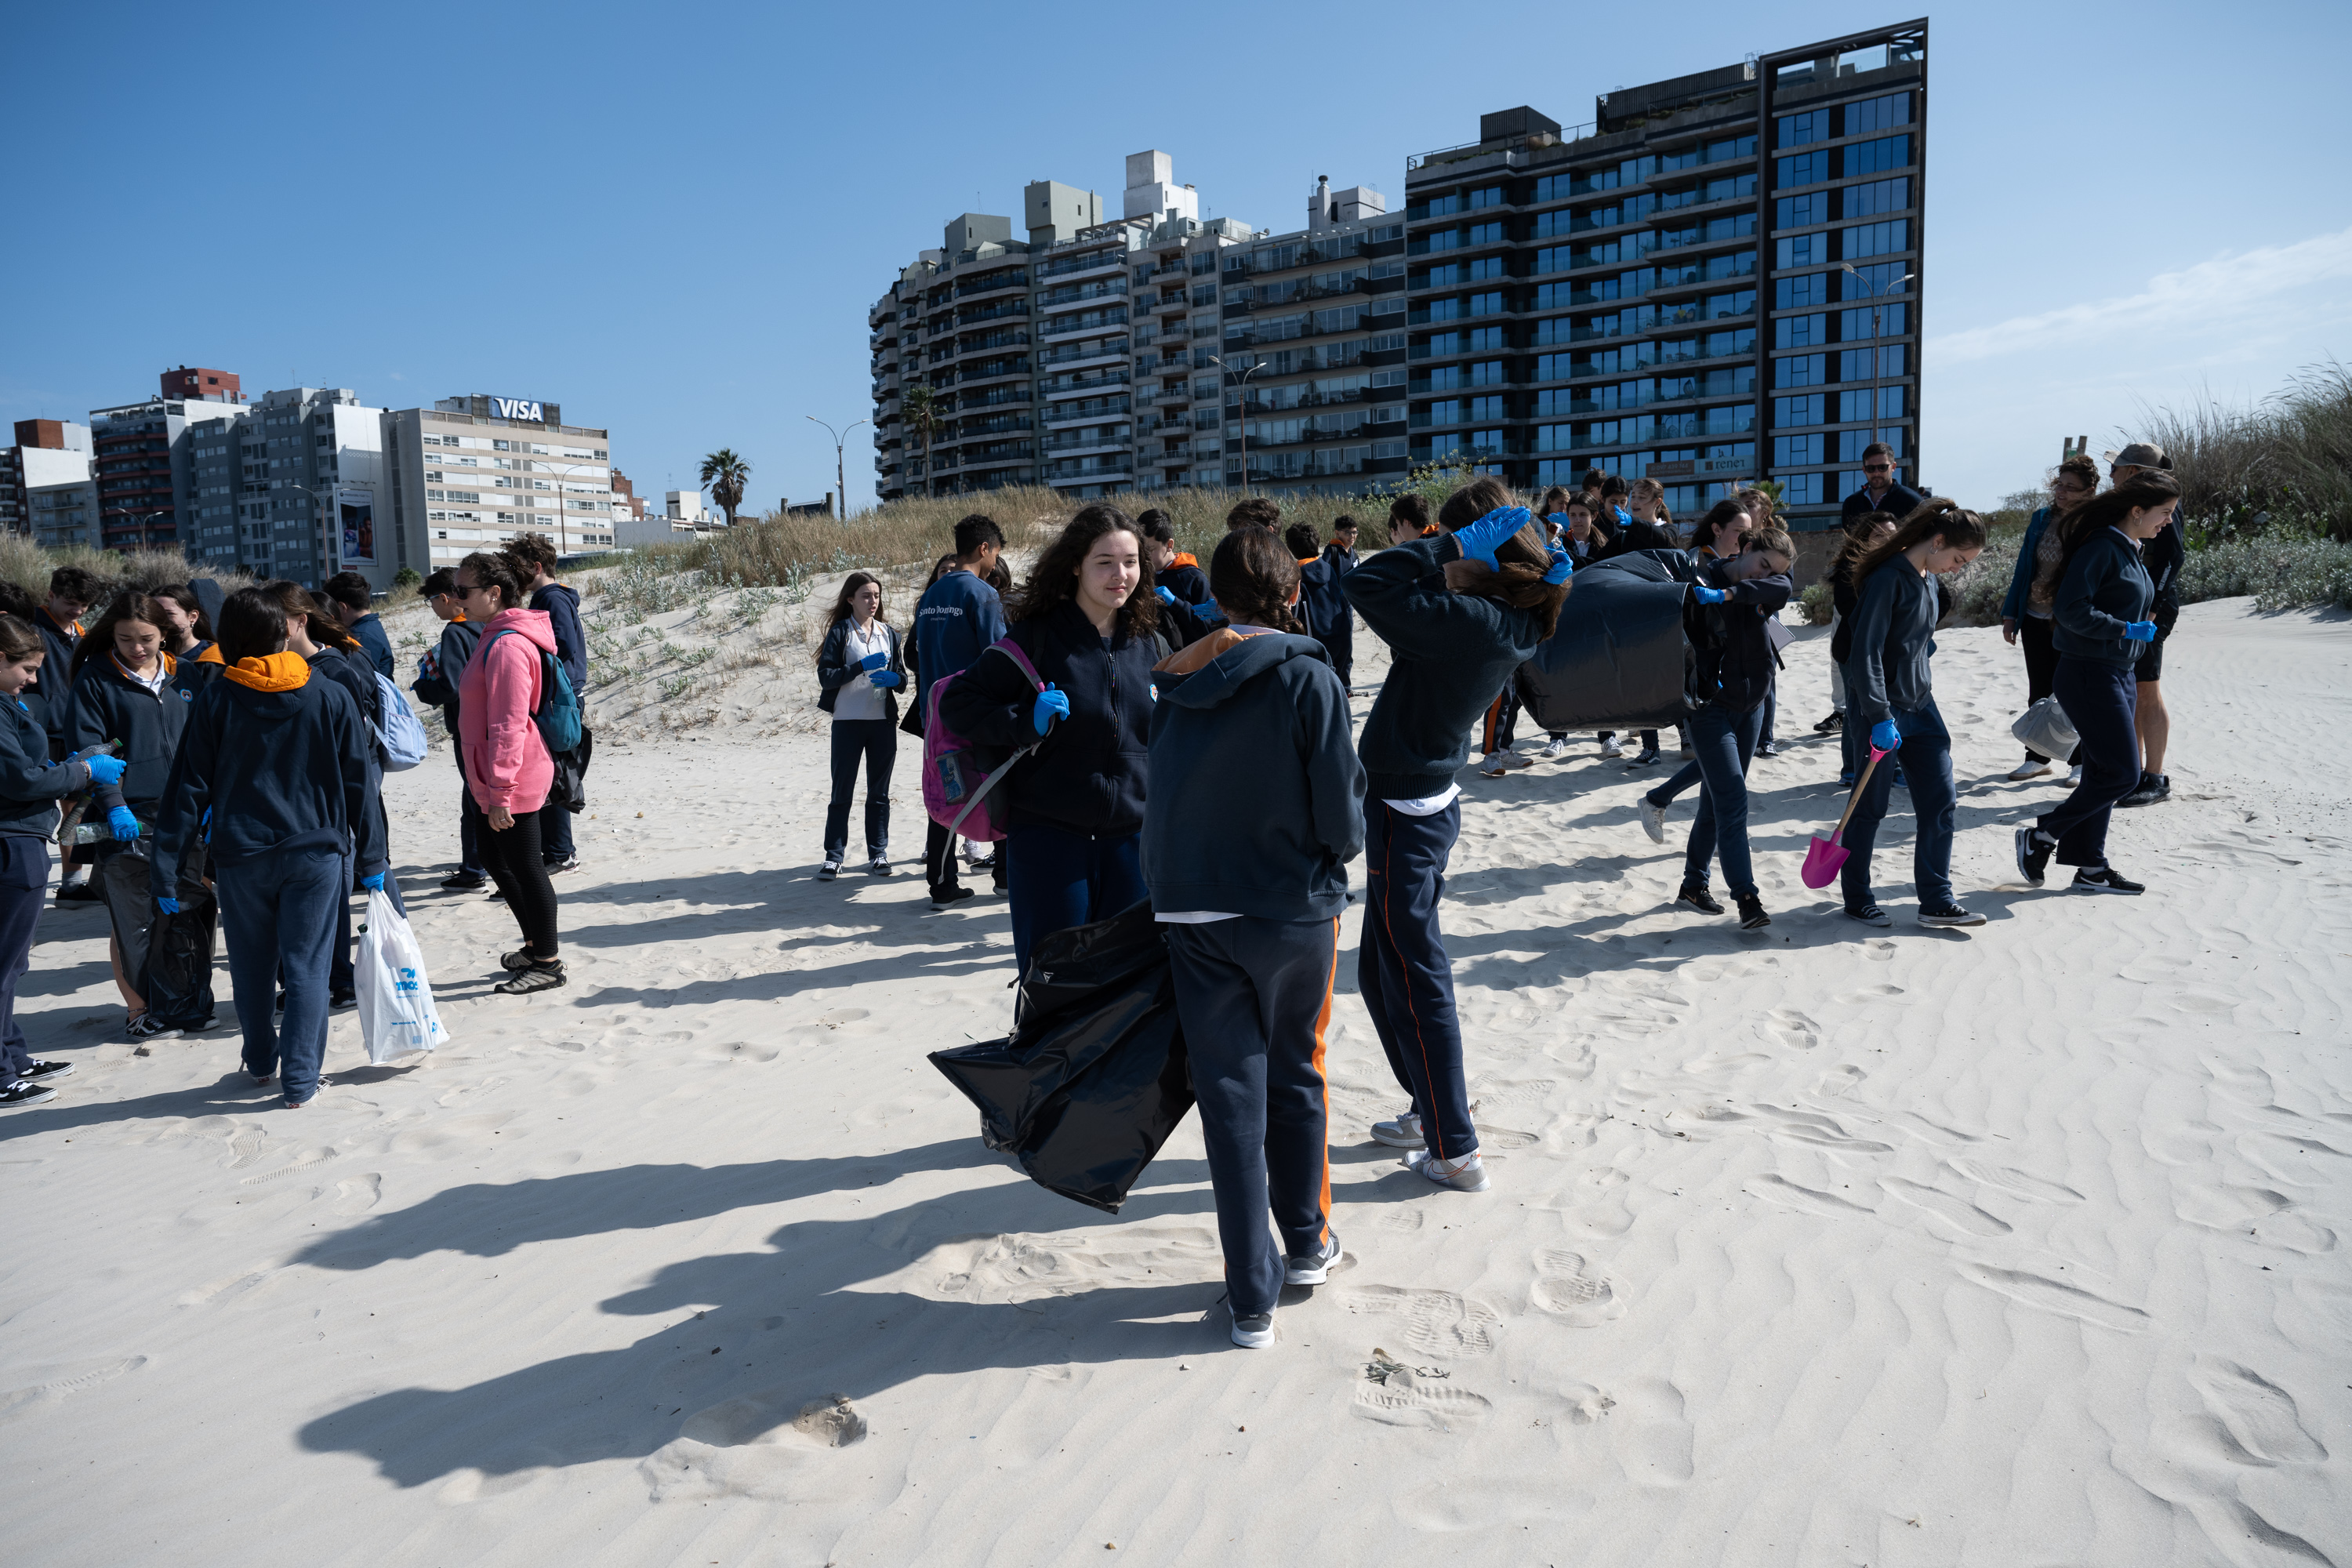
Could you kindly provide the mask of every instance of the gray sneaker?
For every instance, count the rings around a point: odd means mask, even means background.
[[[1370,1133],[1375,1142],[1388,1146],[1410,1149],[1421,1149],[1425,1142],[1420,1117],[1409,1111],[1392,1119],[1374,1123]]]
[[[1469,1193],[1482,1192],[1489,1189],[1490,1182],[1482,1160],[1475,1151],[1458,1160],[1441,1161],[1430,1156],[1424,1149],[1408,1156],[1405,1163],[1408,1167],[1433,1183],[1458,1191]]]
[[[1307,1256],[1295,1256],[1286,1258],[1285,1283],[1290,1285],[1318,1285],[1326,1281],[1330,1270],[1341,1258],[1341,1250],[1335,1233],[1327,1231],[1325,1245],[1319,1253]]]
[[[1231,1338],[1234,1344],[1241,1348],[1256,1349],[1270,1348],[1274,1342],[1274,1313],[1270,1311],[1247,1315],[1234,1313],[1232,1317]]]

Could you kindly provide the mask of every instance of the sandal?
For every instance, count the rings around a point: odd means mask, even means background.
[[[543,964],[534,962],[511,978],[496,985],[493,989],[501,994],[520,995],[562,986],[568,982],[561,961]]]

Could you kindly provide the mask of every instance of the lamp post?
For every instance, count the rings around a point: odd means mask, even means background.
[[[1239,430],[1242,486],[1245,495],[1249,490],[1249,478],[1246,460],[1246,377],[1264,366],[1265,362],[1260,360],[1238,374],[1237,382],[1240,387],[1241,403]],[[1210,354],[1209,359],[1219,365],[1223,374],[1234,374],[1223,355]]]
[[[836,521],[846,521],[845,466],[843,455],[846,435],[859,425],[869,423],[863,418],[852,422],[838,432],[826,422],[811,416],[803,416],[812,422],[817,423],[833,436],[836,447]]]
[[[568,554],[568,528],[562,491],[563,478],[571,473],[594,468],[593,464],[536,463],[526,455],[526,462],[530,464],[530,472],[544,470],[557,474],[554,488],[558,517],[556,547],[559,556]]]
[[[1869,292],[1873,313],[1872,354],[1872,374],[1869,386],[1871,438],[1874,442],[1882,437],[1877,421],[1882,414],[1879,396],[1883,353],[1880,343],[1884,296],[1894,291],[1916,277],[1916,273],[1907,273],[1887,282],[1883,289],[1872,289],[1857,268],[1848,262],[1840,262],[1842,269],[1853,275]],[[1899,468],[1899,464],[1890,464],[1890,472]]]

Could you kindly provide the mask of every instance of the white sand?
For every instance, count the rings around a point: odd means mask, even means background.
[[[398,860],[456,1042],[412,1067],[365,1068],[352,1015],[336,1018],[324,1099],[299,1114],[239,1084],[234,1036],[123,1046],[96,911],[47,916],[22,1009],[34,1048],[79,1064],[58,1101],[1,1120],[0,1554],[18,1564],[1351,1563],[2108,1565],[2352,1563],[2352,1288],[2345,810],[2352,623],[2192,606],[2170,646],[2174,800],[2117,817],[2115,859],[2152,887],[2139,901],[2017,888],[2007,827],[2058,788],[2003,783],[2022,664],[1989,629],[1945,633],[1937,674],[1964,783],[1957,881],[1991,924],[1961,933],[1913,926],[1906,817],[1894,818],[1878,888],[1897,925],[1865,932],[1797,882],[1804,839],[1834,814],[1821,634],[1796,648],[1781,712],[1795,754],[1757,765],[1768,931],[1670,910],[1693,795],[1659,849],[1635,822],[1635,778],[1591,754],[1467,789],[1446,916],[1496,1187],[1477,1197],[1431,1190],[1363,1135],[1400,1104],[1354,994],[1351,917],[1331,1051],[1340,1274],[1283,1309],[1272,1352],[1228,1347],[1198,1124],[1181,1130],[1118,1219],[1046,1194],[978,1145],[975,1117],[922,1053],[1003,1032],[1011,948],[1000,900],[929,916],[919,877],[813,882],[824,787],[821,743],[744,734],[804,725],[805,668],[736,682],[744,713],[698,739],[606,749],[562,905],[572,988],[523,1001],[488,994],[503,907],[429,890],[454,852],[456,779],[444,753],[392,783]],[[901,859],[922,841],[909,748],[895,790]]]

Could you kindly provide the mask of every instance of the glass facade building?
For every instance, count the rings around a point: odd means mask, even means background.
[[[1922,20],[1760,57],[1741,65],[1612,92],[1596,100],[1594,121],[1570,131],[1527,107],[1481,117],[1479,142],[1409,159],[1404,215],[1411,461],[1460,461],[1526,486],[1572,482],[1589,468],[1660,480],[1675,515],[1687,519],[1743,483],[1774,479],[1797,528],[1832,527],[1843,496],[1861,487],[1860,453],[1874,439],[1895,448],[1899,477],[1916,487],[1927,26]]]

